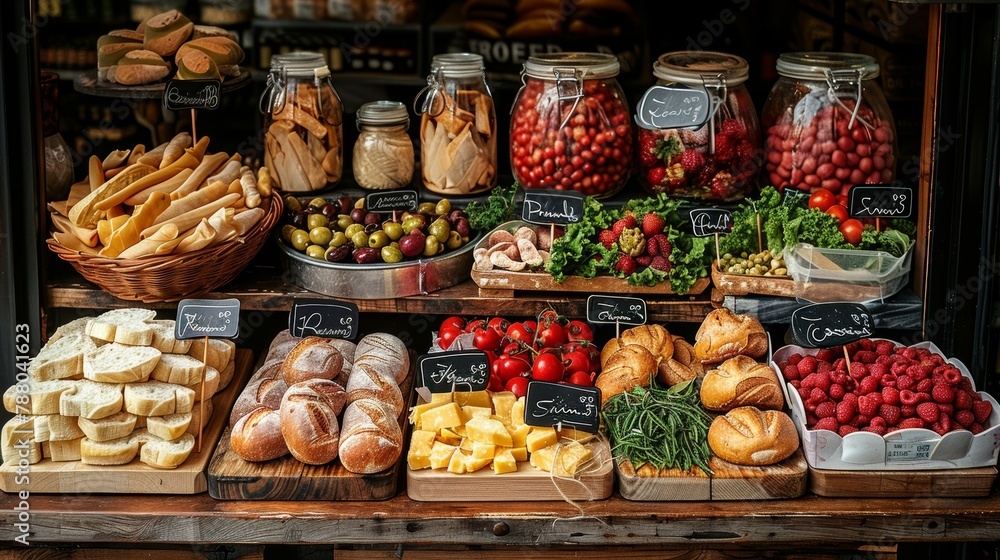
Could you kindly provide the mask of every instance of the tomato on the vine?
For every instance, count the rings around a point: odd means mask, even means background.
[[[513,322],[506,330],[506,336],[513,340],[518,340],[530,344],[534,341],[535,333],[534,328],[530,328],[525,322]]]
[[[838,204],[829,207],[825,212],[837,218],[838,223],[842,224],[846,220],[848,219],[848,210],[843,206]]]
[[[586,373],[590,371],[590,358],[589,353],[581,347],[577,349],[569,352],[565,352],[562,354],[565,373],[571,375],[581,371]]]
[[[504,386],[506,390],[511,392],[518,398],[525,396],[527,391],[528,379],[524,377],[514,377],[507,381]]]
[[[542,381],[556,382],[563,379],[565,371],[559,356],[551,352],[545,352],[536,357],[532,367],[532,371],[531,375],[532,379]]]
[[[496,329],[498,332],[503,333],[506,331],[510,324],[508,320],[502,317],[494,317],[488,321],[487,325],[492,328]]]
[[[449,316],[443,320],[438,330],[448,327],[452,327],[456,328],[460,330],[464,329],[466,322],[462,317],[456,316]]]
[[[571,384],[579,386],[593,386],[593,380],[589,372],[578,371],[569,376],[568,381]]]
[[[478,349],[483,351],[495,353],[499,348],[503,338],[503,335],[495,329],[487,327],[485,328],[477,329],[474,333],[473,345]]]
[[[809,199],[808,204],[808,208],[815,208],[821,211],[825,211],[836,203],[836,197],[831,190],[820,188],[813,192]]]
[[[438,333],[439,339],[439,343],[442,349],[447,350],[456,338],[463,333],[462,329],[449,324],[448,326],[442,326]]]
[[[853,245],[857,245],[861,242],[863,227],[862,223],[856,219],[849,219],[840,224],[840,231],[847,242]]]
[[[465,331],[470,333],[475,331],[477,329],[486,327],[486,319],[476,319],[468,322],[465,326]]]
[[[582,341],[593,342],[593,334],[592,330],[588,324],[582,321],[576,320],[572,320],[566,326],[565,330],[569,341]]]
[[[529,374],[532,368],[529,362],[520,357],[511,356],[507,354],[503,354],[497,358],[497,373],[501,381],[505,383],[511,379],[517,377],[523,377]]]
[[[556,348],[566,343],[567,339],[565,330],[562,325],[556,322],[552,322],[542,327],[537,331],[535,341],[545,348]]]

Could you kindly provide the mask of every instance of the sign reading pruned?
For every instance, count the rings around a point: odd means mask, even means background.
[[[528,189],[524,191],[524,199],[522,209],[522,217],[523,221],[535,224],[560,224],[564,225],[578,222],[582,220],[584,208],[584,195],[576,191],[563,191]]]

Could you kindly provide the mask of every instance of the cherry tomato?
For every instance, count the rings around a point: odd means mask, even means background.
[[[538,323],[545,324],[558,321],[562,318],[555,310],[551,309],[546,309],[539,313],[538,318]]]
[[[452,326],[461,330],[465,328],[466,322],[463,318],[456,316],[450,316],[443,320],[441,324],[440,329],[444,329],[445,327]]]
[[[532,366],[532,371],[531,375],[532,379],[542,381],[556,382],[563,379],[565,371],[562,363],[556,354],[550,352],[541,354],[536,358]]]
[[[482,328],[486,326],[486,321],[483,319],[477,319],[470,321],[466,324],[465,328],[465,332],[469,332],[469,333],[473,332],[477,329]]]
[[[829,207],[825,212],[837,218],[839,223],[844,223],[844,221],[848,219],[848,213],[846,207],[838,204]]]
[[[581,347],[573,351],[563,353],[563,362],[566,374],[573,374],[581,371],[586,373],[590,371],[590,356],[586,349]]]
[[[503,383],[505,383],[511,379],[517,377],[523,377],[528,375],[531,371],[532,367],[525,359],[504,354],[497,358],[497,373]]]
[[[840,205],[845,207],[845,208],[849,206],[849,200],[847,195],[843,194],[837,194],[836,197],[836,204]]]
[[[593,380],[591,376],[588,372],[580,371],[573,373],[568,379],[568,383],[579,386],[593,386]]]
[[[451,325],[446,325],[441,327],[438,334],[439,338],[439,343],[442,349],[447,350],[453,342],[455,338],[463,333],[462,329]]]
[[[504,386],[506,390],[511,392],[518,398],[525,396],[527,391],[528,379],[524,377],[514,377],[507,381]]]
[[[861,242],[863,227],[862,223],[856,219],[849,219],[840,224],[840,231],[847,242],[853,245],[857,245]]]
[[[499,391],[503,391],[505,387],[501,379],[495,374],[491,374],[490,377],[487,389],[495,392]]]
[[[566,343],[567,339],[565,330],[562,325],[556,322],[552,322],[543,328],[539,330],[536,334],[535,342],[539,343],[542,347],[549,348],[556,348]]]
[[[509,321],[501,317],[494,317],[488,321],[487,325],[492,328],[496,329],[498,332],[503,333],[506,331],[509,326]]]
[[[513,322],[506,330],[506,336],[513,340],[518,340],[530,344],[533,342],[535,336],[535,332],[534,328],[530,328],[525,322]]]
[[[474,332],[474,338],[473,343],[476,348],[488,352],[495,352],[498,350],[503,337],[500,332],[492,328],[488,327],[479,329]]]
[[[571,320],[565,328],[568,340],[573,341],[582,341],[593,342],[593,333],[590,327],[584,322],[577,320]]]
[[[808,208],[814,208],[825,211],[836,203],[836,196],[829,190],[821,188],[813,192],[809,199],[808,204]]]

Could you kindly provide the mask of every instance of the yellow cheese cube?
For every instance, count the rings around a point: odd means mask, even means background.
[[[534,453],[538,450],[558,443],[558,437],[554,428],[550,427],[533,427],[526,437],[525,442],[527,449],[530,453]]]
[[[580,464],[588,459],[592,456],[592,452],[590,448],[576,441],[569,441],[571,442],[561,444],[557,449],[554,462],[555,474],[561,476],[573,476],[579,468]]]
[[[407,461],[410,469],[415,470],[430,468],[431,464],[430,458],[433,446],[435,442],[436,433],[432,431],[418,430],[413,430],[410,445],[407,457]]]
[[[526,447],[526,440],[528,433],[532,430],[531,426],[525,424],[513,425],[509,430],[512,438],[513,447]]]
[[[452,430],[447,428],[443,428],[438,433],[436,439],[449,445],[456,446],[460,445],[463,438]]]
[[[517,426],[515,425],[525,424],[524,419],[525,397],[519,397],[511,407],[511,424]]]
[[[494,414],[500,418],[503,423],[511,423],[511,411],[516,399],[515,395],[509,391],[497,392],[491,394]]]
[[[453,393],[433,393],[431,399],[431,403],[445,404],[453,401]]]
[[[474,417],[466,424],[467,436],[474,441],[482,443],[511,447],[512,445],[512,439],[505,426],[499,421],[488,418]]]
[[[474,447],[474,443],[471,439],[463,438],[460,443],[459,448],[464,451],[468,453],[472,453]]]
[[[482,459],[487,458],[492,460],[496,451],[496,446],[492,444],[488,444],[476,442],[473,441],[472,456],[477,459]]]
[[[551,446],[543,447],[531,452],[529,462],[531,465],[538,469],[551,472],[554,459],[556,446],[552,444]]]
[[[467,423],[471,418],[476,417],[489,418],[492,413],[492,409],[488,407],[467,406],[461,406],[461,408],[463,423]]]
[[[461,406],[472,406],[484,408],[491,408],[491,403],[489,393],[486,391],[476,391],[474,392],[457,392],[453,393],[453,400]]]
[[[436,469],[447,467],[453,455],[458,448],[457,446],[449,445],[436,440],[432,447],[430,458],[431,468]]]
[[[560,440],[567,439],[573,440],[582,443],[586,443],[594,439],[597,435],[572,427],[557,430],[557,434]]]
[[[485,458],[478,458],[474,456],[464,456],[465,464],[465,471],[471,473],[479,470],[489,465],[493,461],[493,457]]]
[[[448,403],[446,402],[431,402],[429,403],[420,404],[410,408],[409,420],[411,424],[413,424],[416,429],[422,429],[421,416],[427,411],[441,406]]]
[[[459,426],[463,424],[460,407],[453,402],[444,404],[435,408],[428,410],[420,415],[420,428],[424,430],[437,431],[443,428],[450,428]]]
[[[526,447],[520,446],[510,448],[511,453],[516,461],[528,461],[528,453]]]
[[[505,449],[500,449],[493,459],[493,469],[495,474],[501,474],[518,471],[516,461],[509,448],[503,448]]]
[[[452,455],[447,468],[448,472],[459,474],[463,474],[467,472],[465,460],[467,456],[461,450],[457,450]]]
[[[467,430],[464,424],[453,427],[452,431],[459,436],[463,438],[467,437]]]

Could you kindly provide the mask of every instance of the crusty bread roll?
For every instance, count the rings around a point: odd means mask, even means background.
[[[705,371],[702,365],[696,358],[693,346],[680,336],[672,336],[674,351],[673,356],[668,360],[660,362],[657,377],[658,381],[664,385],[670,386],[704,376]]]
[[[728,411],[741,406],[755,406],[760,408],[780,410],[785,405],[780,383],[773,369],[768,365],[759,363],[746,356],[736,356],[725,361],[716,368],[707,372],[701,384],[700,395],[703,406],[708,410],[720,412]]]
[[[342,464],[348,471],[360,474],[370,474],[382,471],[392,466],[399,458],[402,448],[402,432],[398,422],[398,415],[388,406],[377,401],[363,399],[349,404],[344,413],[339,449],[339,457]]]
[[[230,425],[234,426],[244,416],[256,408],[263,407],[275,410],[279,408],[284,393],[287,389],[287,385],[281,377],[269,378],[262,377],[248,383],[235,402],[230,417]]]
[[[194,25],[186,16],[175,9],[157,15],[147,19],[143,27],[145,48],[163,57],[173,56],[178,49],[191,35]]]
[[[595,382],[595,386],[601,390],[602,398],[602,404],[615,395],[629,391],[638,386],[648,386],[652,378],[657,372],[657,360],[645,347],[638,345],[628,345],[620,348],[609,356],[607,361]]]
[[[381,371],[381,366],[365,363],[356,363],[348,382],[346,390],[348,403],[366,399],[378,401],[385,404],[395,410],[397,414],[403,410],[404,402],[402,394],[397,384],[386,373]]]
[[[672,357],[674,353],[673,337],[663,326],[655,324],[648,324],[635,327],[623,331],[617,339],[612,339],[602,349],[601,356],[602,368],[609,356],[623,346],[632,345],[644,346],[659,362],[664,362]]]
[[[757,466],[771,465],[783,460],[792,454],[799,446],[799,439],[793,421],[783,412],[774,410],[762,411],[755,407],[738,407],[721,416],[716,417],[708,430],[708,444],[713,453],[720,458],[731,463],[742,465]]]
[[[357,365],[360,361],[375,364],[383,364],[388,370],[380,369],[383,373],[387,372],[391,373],[391,379],[398,384],[402,382],[408,373],[410,365],[408,351],[404,343],[397,337],[384,333],[373,333],[365,336],[358,342],[355,351],[354,364]]]
[[[708,314],[696,334],[694,347],[697,358],[704,364],[715,364],[740,354],[756,358],[763,356],[767,352],[768,340],[764,328],[756,318],[748,315],[738,315],[723,307],[714,310]]]
[[[156,82],[168,76],[170,72],[170,65],[154,52],[143,49],[127,51],[116,63],[107,69],[107,80],[124,85],[138,85]]]
[[[291,386],[296,383],[310,379],[316,378],[332,380],[341,373],[343,365],[343,356],[335,346],[329,343],[328,339],[312,336],[301,339],[289,352],[283,363],[281,374],[287,385]]]
[[[187,51],[183,56],[178,55],[175,58],[177,68],[176,79],[185,80],[208,79],[221,80],[222,79],[217,66],[213,60],[203,52],[195,50]]]
[[[341,374],[334,380],[346,387],[350,375],[352,370],[356,355],[357,344],[348,340],[338,339],[331,339],[330,343],[336,347],[340,351],[344,358],[344,364]]]
[[[307,464],[318,465],[327,463],[337,457],[339,448],[340,430],[337,416],[343,407],[346,399],[346,393],[341,386],[330,380],[318,379],[310,379],[290,386],[283,396],[279,410],[282,434],[289,450],[296,459]]]
[[[288,351],[301,339],[294,337],[288,329],[284,329],[277,334],[272,340],[269,346],[265,361],[268,361],[274,358],[279,358],[284,359],[287,355]],[[282,348],[287,348],[283,353],[281,350]],[[289,342],[292,345],[288,346]]]
[[[286,455],[289,451],[282,434],[281,427],[280,414],[278,410],[264,407],[259,407],[244,416],[233,426],[230,443],[232,450],[245,460],[255,462],[266,461]]]

